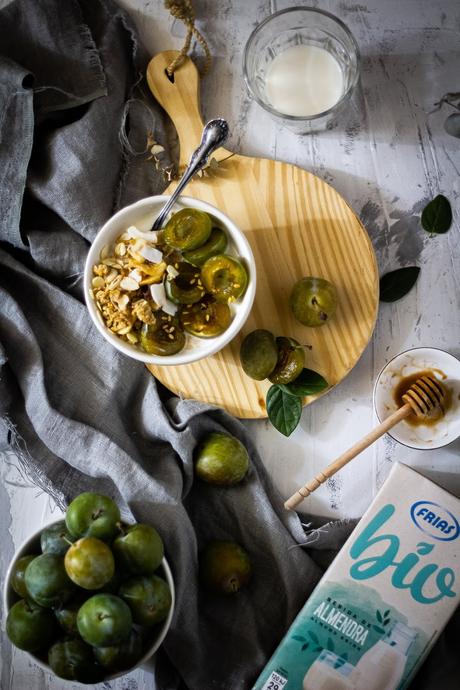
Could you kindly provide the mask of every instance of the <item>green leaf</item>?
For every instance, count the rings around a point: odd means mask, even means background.
[[[307,642],[303,644],[301,648],[301,651],[303,651],[309,648],[309,643]]]
[[[301,636],[295,635],[291,638],[293,639],[300,642],[305,642],[306,640],[307,639]]]
[[[286,436],[290,436],[299,423],[302,410],[302,406],[300,398],[287,394],[278,385],[274,385],[269,388],[266,398],[266,406],[268,416],[273,426],[281,433]]]
[[[385,634],[383,633],[387,632],[382,628],[379,626],[374,624],[372,627],[373,627],[373,629],[379,633]]]
[[[315,643],[318,645],[319,643],[319,639],[315,633],[311,631],[308,631],[308,633],[310,637],[313,641]]]
[[[383,615],[385,619],[386,618],[388,617],[390,613],[390,609],[387,609],[384,613]]]
[[[383,618],[379,610],[377,610],[376,613],[376,617],[379,623],[382,623],[383,619]]]
[[[380,300],[384,302],[393,302],[402,298],[410,291],[416,282],[420,272],[420,267],[412,266],[398,269],[383,275],[380,280]]]
[[[422,212],[421,220],[423,228],[430,234],[443,234],[448,231],[452,223],[452,210],[449,200],[444,196],[440,194],[427,204],[427,205]]]
[[[324,390],[328,387],[328,383],[321,375],[314,371],[306,368],[304,368],[295,380],[287,384],[280,384],[280,388],[286,393],[290,395],[301,397],[309,395],[314,395]]]
[[[327,641],[327,649],[330,651],[334,651],[334,644],[333,640],[329,637]]]

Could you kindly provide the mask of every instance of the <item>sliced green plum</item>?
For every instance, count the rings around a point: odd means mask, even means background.
[[[298,341],[293,338],[283,337],[277,337],[276,341],[278,349],[278,358],[276,366],[268,378],[274,384],[287,384],[294,380],[299,376],[305,365],[305,353],[303,348]]]
[[[71,535],[67,528],[64,520],[45,528],[41,533],[40,542],[42,553],[51,553],[63,556],[70,547],[71,543],[75,541],[75,537]]]
[[[6,622],[6,631],[9,639],[18,648],[32,653],[47,647],[55,638],[58,628],[56,621],[52,612],[30,601],[20,600],[9,610]]]
[[[195,336],[203,338],[215,337],[226,331],[232,320],[231,312],[228,305],[206,296],[206,297],[194,304],[182,308],[179,313],[180,321],[185,331]]]
[[[220,228],[215,227],[212,230],[208,240],[201,246],[197,249],[186,251],[183,254],[184,259],[191,264],[197,267],[201,267],[207,260],[213,256],[224,253],[227,247],[228,242],[226,233]]]
[[[269,377],[276,365],[278,360],[278,347],[274,336],[270,331],[263,329],[257,329],[248,334],[244,339],[241,345],[240,352],[240,359],[243,370],[250,377],[255,380],[263,380]]]
[[[145,352],[155,355],[162,356],[169,356],[177,353],[181,351],[185,344],[185,335],[182,327],[178,319],[164,313],[157,318],[156,326],[150,326],[145,323],[140,332],[140,343]]]
[[[49,650],[48,655],[48,662],[53,672],[59,677],[68,680],[77,681],[86,684],[94,684],[103,680],[105,674],[104,669],[96,664],[91,647],[80,639],[69,639],[56,642]]]
[[[206,291],[218,301],[223,302],[234,301],[243,295],[246,289],[248,281],[248,274],[242,262],[232,256],[221,254],[212,257],[205,262],[201,270],[201,279]]]
[[[120,643],[129,636],[132,625],[132,616],[129,606],[118,596],[110,594],[96,594],[88,599],[80,608],[77,615],[77,625],[79,633],[85,642],[96,647],[112,646]]]
[[[65,521],[67,528],[72,535],[77,538],[86,537],[94,537],[106,541],[110,541],[114,538],[118,531],[118,524],[120,521],[120,513],[118,508],[114,501],[109,497],[91,492],[86,492],[79,495],[72,501],[67,509]]]
[[[15,564],[11,576],[11,585],[14,591],[22,598],[28,598],[29,594],[26,587],[24,578],[26,567],[38,556],[34,555],[27,555],[18,559]]]
[[[138,625],[149,627],[163,621],[167,616],[171,606],[172,601],[171,594],[168,583],[162,578],[156,575],[136,577],[130,579],[123,584],[119,591],[119,596],[123,598],[131,609],[133,620]]]
[[[59,607],[70,599],[75,591],[75,587],[65,570],[63,557],[55,554],[46,553],[36,557],[30,562],[25,571],[24,580],[27,590],[31,598],[39,605],[45,607]]]
[[[177,263],[178,275],[174,278],[165,280],[165,289],[167,297],[176,304],[192,304],[198,301],[206,294],[201,281],[200,271],[191,265],[185,262]]]
[[[185,208],[173,214],[164,229],[162,237],[165,243],[178,250],[190,250],[198,248],[206,242],[211,234],[212,226],[212,221],[210,216],[206,213],[200,210],[191,208]]]
[[[68,550],[65,556],[65,568],[68,575],[73,582],[80,587],[87,590],[95,590],[99,589],[108,583],[114,575],[115,569],[115,564],[113,555],[111,550],[107,544],[101,540],[93,537],[85,537],[74,543]]]
[[[145,575],[153,574],[155,570],[159,567],[163,558],[164,550],[163,542],[157,530],[150,525],[138,523],[134,525],[127,527],[124,533],[118,536],[112,544],[112,548],[119,568],[125,572],[129,572],[134,574]]]

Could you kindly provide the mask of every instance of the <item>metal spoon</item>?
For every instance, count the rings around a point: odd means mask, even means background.
[[[223,119],[219,118],[209,121],[204,128],[200,144],[197,149],[193,152],[189,163],[178,185],[156,219],[153,224],[152,230],[159,230],[162,226],[165,219],[168,213],[174,204],[177,198],[196,172],[203,168],[207,162],[209,155],[223,144],[227,139],[229,132],[228,123]]]

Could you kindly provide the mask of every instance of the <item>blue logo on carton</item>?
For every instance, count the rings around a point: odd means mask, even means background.
[[[459,523],[453,514],[445,508],[440,505],[430,501],[424,501],[422,500],[412,504],[410,512],[412,520],[417,527],[423,532],[436,540],[447,541],[451,541],[457,538],[460,533],[460,527]]]

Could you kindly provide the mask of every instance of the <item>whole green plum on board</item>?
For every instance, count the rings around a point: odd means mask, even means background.
[[[324,326],[334,316],[337,306],[337,291],[334,285],[325,279],[313,277],[305,277],[297,282],[294,286],[291,293],[289,303],[294,316],[301,324],[311,327],[317,327]]]

